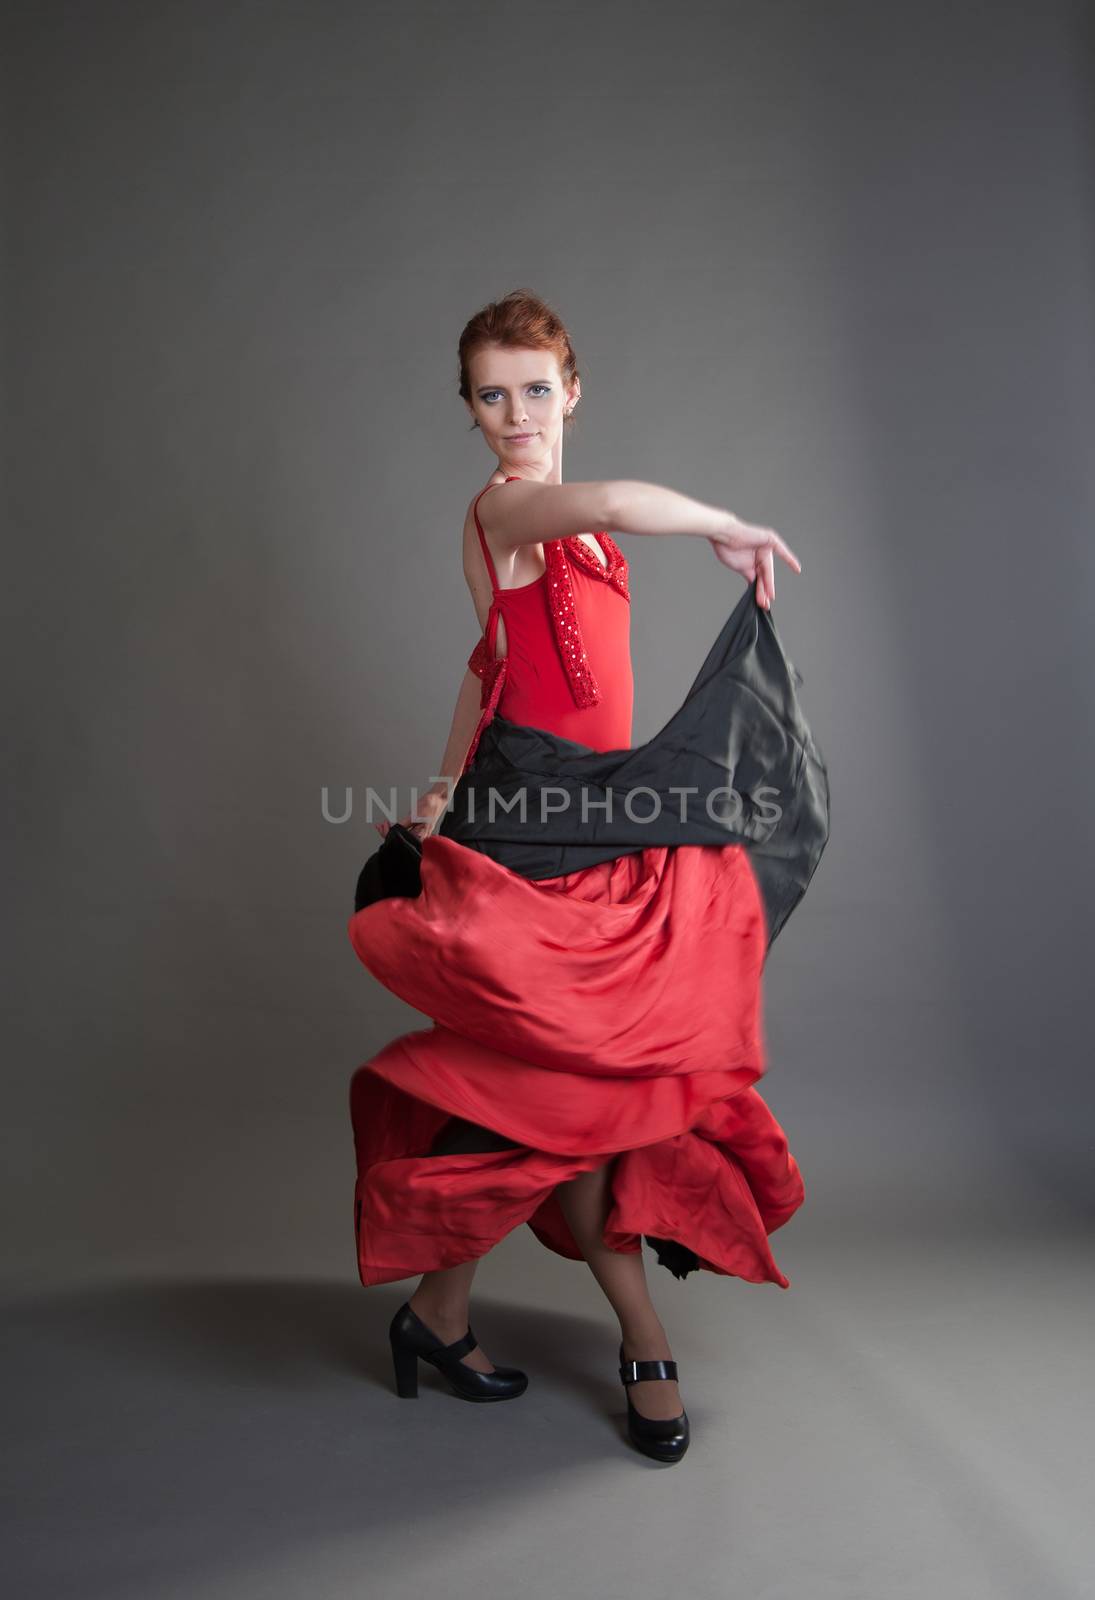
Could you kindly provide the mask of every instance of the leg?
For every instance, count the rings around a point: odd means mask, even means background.
[[[610,1206],[612,1163],[609,1159],[602,1167],[559,1185],[556,1191],[565,1219],[590,1268],[619,1318],[625,1359],[673,1359],[664,1328],[650,1297],[641,1250],[634,1253],[617,1252],[604,1245],[603,1228]],[[683,1409],[677,1382],[668,1378],[637,1382],[629,1388],[635,1409],[649,1418],[673,1418]]]
[[[447,1269],[439,1269],[425,1273],[408,1302],[415,1313],[445,1344],[452,1343],[463,1335],[469,1323],[469,1302],[471,1285],[478,1262],[478,1258]],[[514,1143],[491,1130],[453,1116],[440,1129],[430,1148],[429,1154],[469,1153],[512,1147]],[[476,1370],[491,1372],[495,1367],[478,1345],[461,1359]]]
[[[469,1324],[469,1301],[471,1285],[478,1262],[477,1258],[447,1269],[438,1269],[424,1273],[417,1288],[408,1301],[411,1308],[444,1345],[453,1343],[464,1334]],[[495,1369],[479,1344],[461,1359],[469,1366],[480,1371],[489,1372]]]

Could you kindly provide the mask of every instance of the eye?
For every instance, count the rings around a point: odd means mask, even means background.
[[[480,398],[485,402],[489,404],[493,403],[492,396],[495,396],[500,392],[496,390],[481,393]]]
[[[551,392],[550,385],[544,384],[536,384],[531,386],[533,389],[541,391],[543,395]]]

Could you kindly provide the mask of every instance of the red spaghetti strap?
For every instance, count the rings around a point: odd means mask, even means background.
[[[498,592],[498,585],[495,567],[486,542],[485,535],[478,517],[478,502],[489,489],[500,486],[496,483],[488,483],[476,497],[473,503],[473,515],[475,523],[494,593]],[[520,481],[518,475],[511,475],[505,478],[504,482],[515,481]]]
[[[478,535],[492,586],[493,591],[497,592],[498,588],[497,576],[493,561],[488,548],[485,537],[478,515],[478,504],[483,495],[497,484],[487,484],[476,497],[473,506],[473,515]]]
[[[477,511],[478,499],[493,485],[488,485],[476,498],[473,508],[473,512],[477,532],[493,590],[497,591],[498,585],[495,567],[486,542],[484,533],[478,517]]]

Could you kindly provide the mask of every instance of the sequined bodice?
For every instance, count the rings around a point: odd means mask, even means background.
[[[540,578],[511,589],[501,589],[477,513],[478,495],[473,513],[494,595],[483,635],[472,652],[467,665],[482,678],[482,715],[466,759],[469,764],[484,726],[496,710],[514,722],[539,727],[599,750],[630,747],[634,687],[630,657],[630,593],[626,558],[605,531],[595,534],[605,562],[577,535],[544,542],[545,571]],[[507,653],[495,658],[497,619],[504,613]]]

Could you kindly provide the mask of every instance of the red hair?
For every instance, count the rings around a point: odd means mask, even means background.
[[[557,360],[565,386],[569,387],[578,375],[577,363],[570,338],[561,320],[546,302],[529,290],[517,288],[498,301],[489,303],[468,321],[459,339],[459,395],[466,401],[471,401],[471,389],[468,370],[471,357],[484,346],[493,345],[508,348],[532,348],[550,351]],[[565,418],[565,425],[574,419]]]

